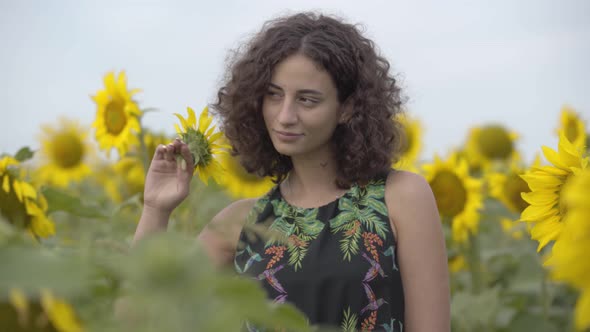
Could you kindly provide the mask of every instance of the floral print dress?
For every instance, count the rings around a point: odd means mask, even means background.
[[[346,193],[336,200],[317,208],[302,208],[290,205],[282,196],[278,185],[257,201],[240,236],[240,241],[234,260],[236,272],[259,280],[267,292],[268,297],[279,303],[290,302],[306,315],[312,325],[323,327],[339,327],[344,331],[403,331],[404,299],[402,283],[396,257],[396,246],[391,227],[384,198],[385,186],[385,175],[364,186],[352,186]],[[251,229],[261,229],[267,230],[264,235]],[[260,331],[254,327],[248,325],[250,331]]]

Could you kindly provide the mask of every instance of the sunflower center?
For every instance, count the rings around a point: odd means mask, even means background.
[[[482,128],[477,141],[480,150],[485,157],[489,159],[507,159],[513,151],[513,143],[507,131],[502,126],[496,125],[490,125]]]
[[[566,137],[570,142],[574,142],[578,137],[579,133],[578,132],[578,127],[576,121],[575,121],[569,120],[571,121],[567,121],[567,122],[564,129],[564,133]]]
[[[114,135],[118,135],[125,127],[127,123],[127,116],[124,109],[125,104],[122,100],[114,99],[109,101],[105,108],[104,119],[106,128],[110,134]]]
[[[503,189],[504,194],[510,204],[510,208],[515,212],[521,213],[529,204],[521,197],[521,193],[526,192],[530,192],[530,189],[526,181],[521,178],[518,174],[512,173],[507,178],[504,184]]]
[[[467,191],[462,181],[457,175],[450,171],[443,170],[443,171],[438,172],[430,183],[432,189],[436,200],[439,211],[443,216],[452,218],[463,211],[467,201]]]
[[[51,146],[51,157],[56,164],[63,168],[70,168],[79,165],[84,155],[84,147],[82,142],[78,136],[68,133],[59,133],[53,138]]]

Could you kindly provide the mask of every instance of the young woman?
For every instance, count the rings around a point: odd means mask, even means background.
[[[261,198],[236,201],[221,211],[198,237],[212,260],[220,265],[233,264],[238,272],[260,280],[272,300],[293,303],[316,325],[352,327],[361,330],[418,331],[450,331],[450,307],[447,262],[443,235],[435,200],[427,182],[418,174],[390,169],[400,150],[401,128],[394,118],[401,110],[402,101],[397,83],[390,73],[388,61],[377,54],[373,42],[362,35],[356,27],[337,18],[310,13],[301,13],[267,22],[262,29],[241,51],[230,65],[226,81],[213,108],[219,116],[226,136],[246,169],[275,179],[278,185]],[[150,233],[166,229],[170,213],[188,195],[192,170],[182,171],[176,163],[175,154],[182,154],[189,165],[193,162],[185,143],[178,140],[158,147],[146,179],[143,212],[135,234],[135,241]],[[254,236],[247,230],[253,226],[270,230],[270,236]]]

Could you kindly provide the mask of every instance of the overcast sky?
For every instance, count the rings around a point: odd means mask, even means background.
[[[212,101],[224,70],[224,61],[229,51],[258,30],[263,22],[281,13],[315,9],[342,16],[350,22],[364,24],[367,35],[374,40],[402,80],[410,111],[422,121],[425,128],[423,157],[428,159],[434,151],[443,154],[463,141],[469,126],[493,122],[504,124],[520,134],[519,146],[529,158],[544,145],[556,146],[554,133],[561,105],[567,103],[575,108],[590,122],[590,1],[501,0],[491,1],[200,1],[54,1],[0,0],[0,152],[13,153],[24,144],[38,149],[37,137],[42,123],[55,123],[61,114],[90,125],[95,115],[95,106],[89,97],[102,87],[102,77],[107,71],[124,69],[127,73],[129,87],[143,89],[138,98],[142,107],[158,107],[162,112],[145,115],[148,128],[173,133],[174,112],[184,113],[187,105],[199,110],[207,103]]]

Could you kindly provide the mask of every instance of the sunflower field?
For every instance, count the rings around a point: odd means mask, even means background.
[[[199,113],[188,107],[186,115],[176,114],[179,123],[176,135],[154,132],[143,126],[142,119],[154,110],[140,108],[135,96],[140,90],[128,88],[125,72],[105,74],[103,87],[91,96],[96,109],[96,119],[89,127],[66,117],[40,128],[39,147],[23,147],[14,153],[4,152],[0,156],[0,331],[238,331],[246,320],[273,330],[316,331],[292,305],[271,303],[255,281],[238,277],[231,269],[221,270],[211,264],[194,237],[218,211],[236,199],[264,195],[274,184],[269,180],[248,174],[228,152],[228,145],[205,108]],[[585,121],[575,109],[565,105],[556,115],[557,146],[540,146],[535,160],[523,160],[516,146],[518,135],[502,124],[480,124],[469,130],[462,145],[447,155],[421,156],[422,122],[408,113],[399,117],[406,134],[402,159],[391,167],[418,172],[427,179],[435,196],[445,232],[451,278],[452,331],[590,331],[590,236],[590,193],[589,140]],[[171,142],[177,136],[187,142],[197,165],[190,195],[172,214],[167,232],[152,236],[130,246],[142,209],[142,198],[145,175],[157,146]]]

